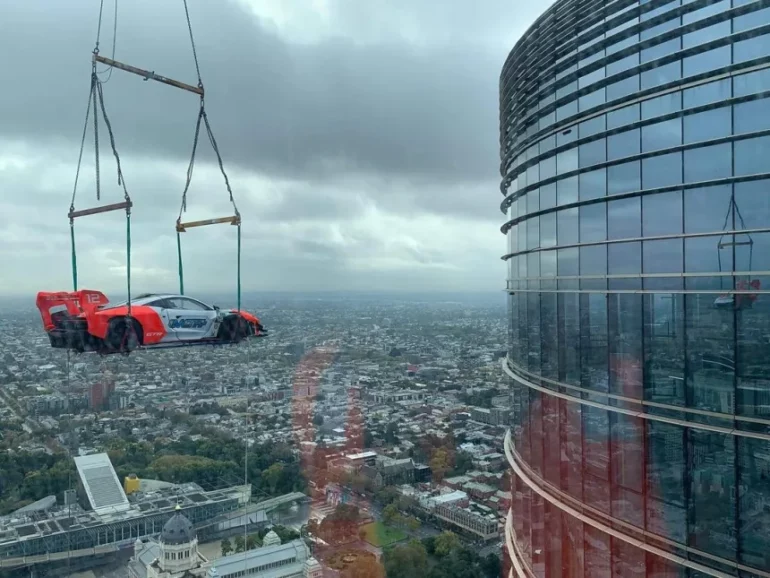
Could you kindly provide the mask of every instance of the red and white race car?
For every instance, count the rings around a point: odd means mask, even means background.
[[[267,332],[257,317],[245,311],[232,310],[224,311],[187,296],[170,294],[144,294],[132,299],[130,310],[127,301],[111,305],[103,293],[91,290],[81,290],[73,292],[38,292],[36,302],[52,347],[71,349],[79,352],[94,351],[101,353],[127,353],[138,348],[162,348],[201,344],[237,343],[247,338],[267,336]]]

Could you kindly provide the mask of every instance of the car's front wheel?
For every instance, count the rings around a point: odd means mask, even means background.
[[[109,324],[105,340],[108,352],[115,353],[130,353],[139,347],[142,343],[142,328],[137,320],[127,317],[120,317],[111,320]]]

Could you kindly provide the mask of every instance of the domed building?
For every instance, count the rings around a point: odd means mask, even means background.
[[[167,521],[162,530],[158,541],[141,542],[137,540],[134,550],[134,555],[129,563],[129,572],[132,578],[204,578],[209,566],[208,560],[198,552],[198,541],[192,522],[181,512],[181,507],[177,505],[175,514]]]
[[[277,533],[271,529],[262,539],[262,547],[226,556],[210,561],[199,552],[197,536],[193,525],[178,505],[175,513],[163,526],[158,539],[146,542],[136,541],[134,555],[129,563],[129,574],[131,578],[317,578],[323,577],[323,569],[313,557],[303,540],[297,539],[283,544]]]

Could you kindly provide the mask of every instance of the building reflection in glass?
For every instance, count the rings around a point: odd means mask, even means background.
[[[559,0],[527,31],[505,62],[500,83],[502,208],[507,215],[508,261],[509,353],[503,368],[511,376],[513,419],[505,447],[513,471],[513,507],[507,541],[513,576],[601,578],[605,577],[770,576],[770,62],[770,6],[758,0],[616,1]]]

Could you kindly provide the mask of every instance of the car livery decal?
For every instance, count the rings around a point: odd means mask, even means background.
[[[171,329],[199,329],[203,328],[208,324],[208,320],[204,318],[182,318],[180,319],[170,319],[168,324]]]

